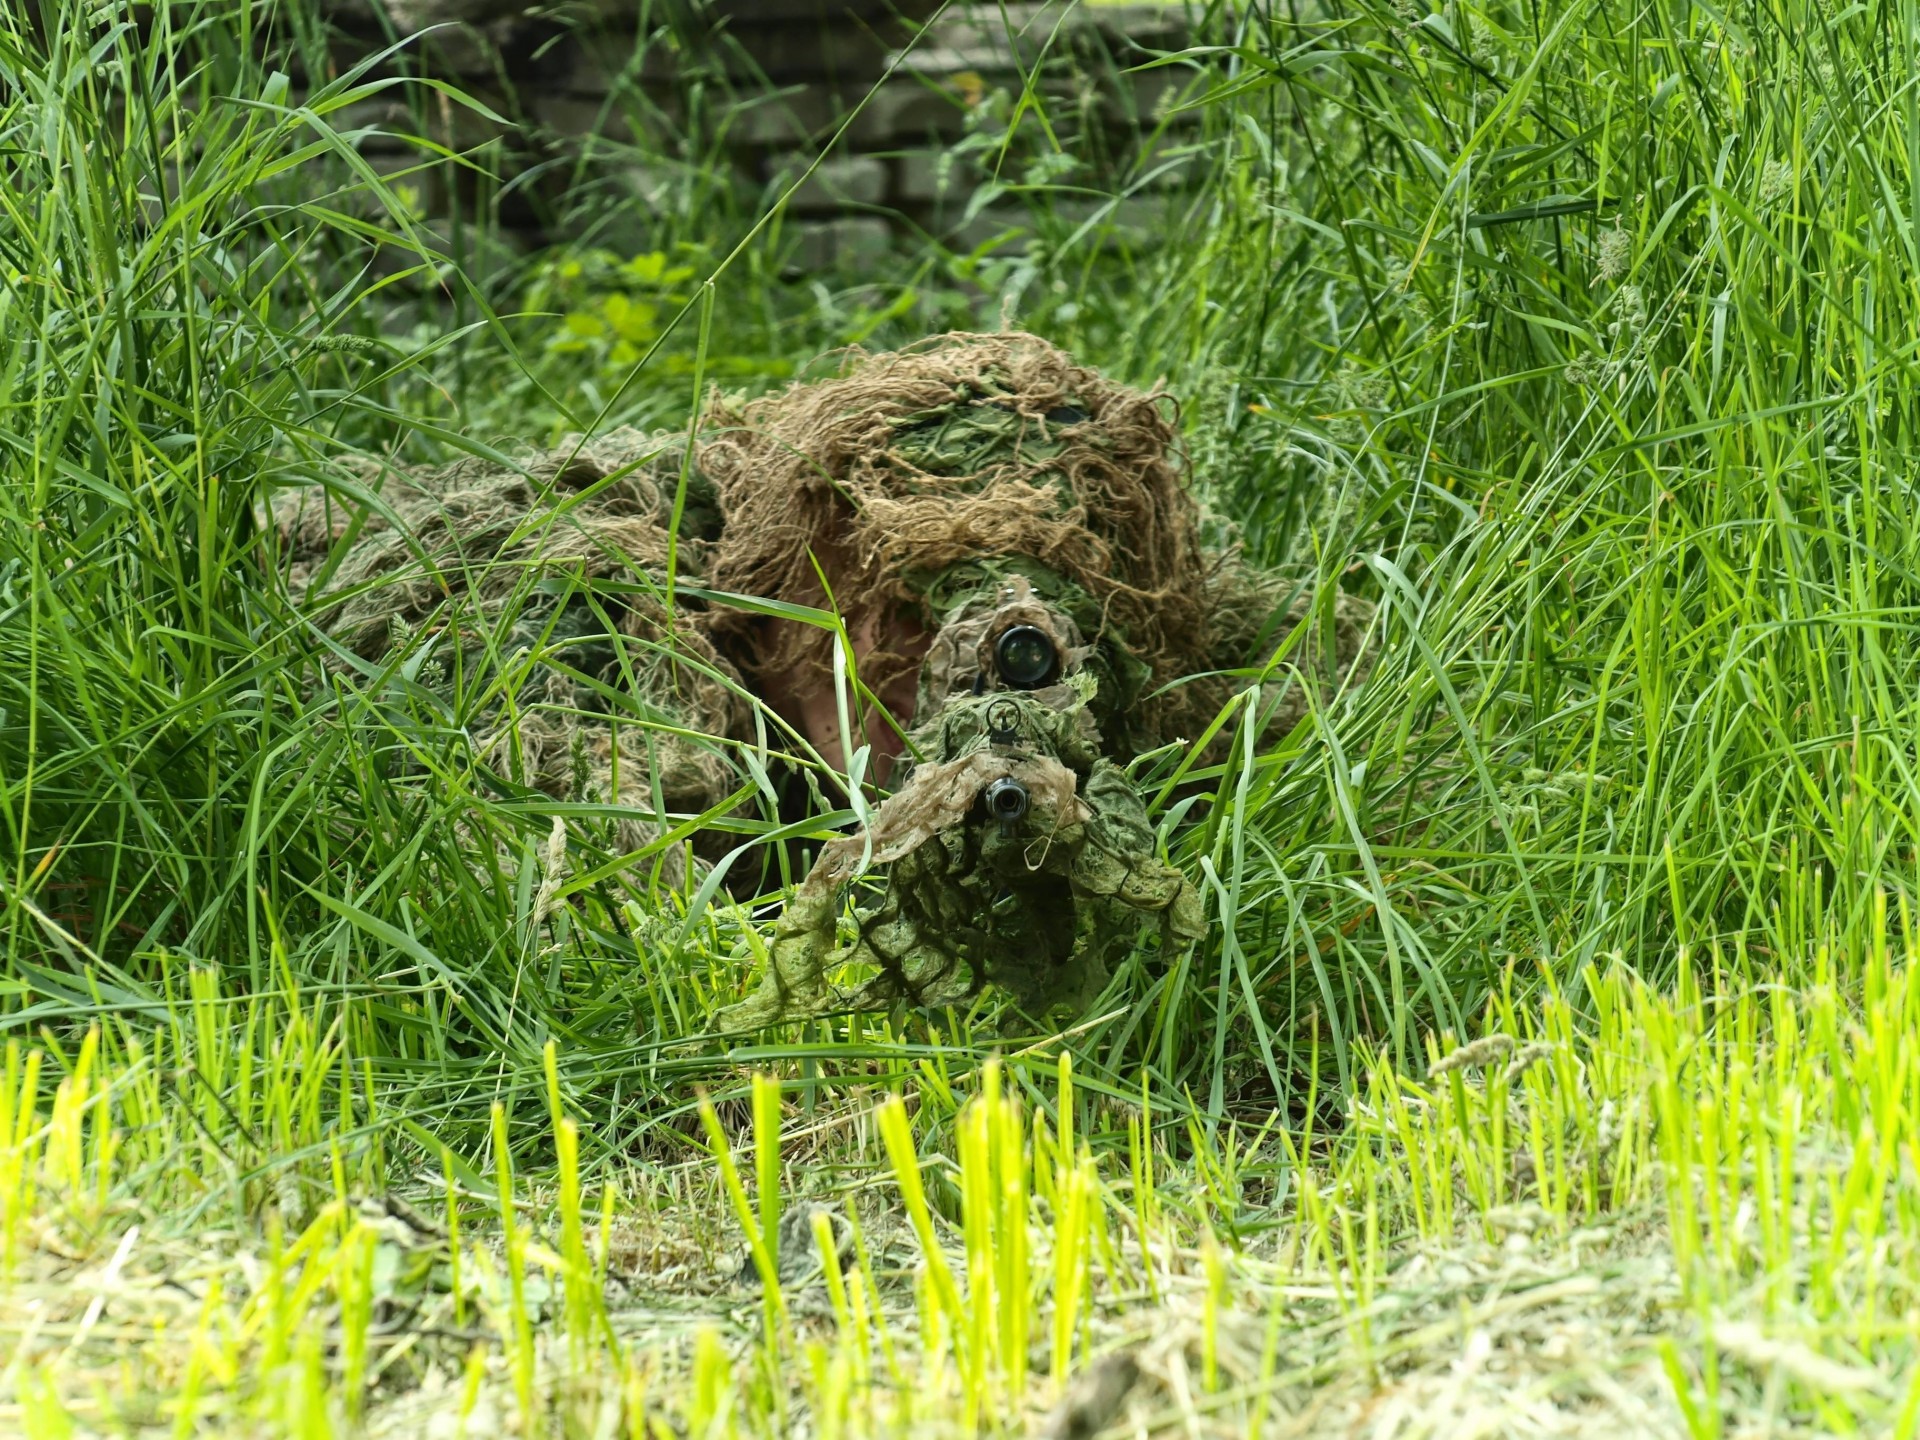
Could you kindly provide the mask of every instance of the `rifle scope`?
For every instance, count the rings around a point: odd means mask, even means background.
[[[995,668],[1002,682],[1010,688],[1021,690],[1039,689],[1053,682],[1059,674],[1060,660],[1052,638],[1036,625],[1020,624],[1009,627],[999,636],[994,647]]]

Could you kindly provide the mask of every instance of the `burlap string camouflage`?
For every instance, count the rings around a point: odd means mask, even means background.
[[[1105,981],[1114,952],[1131,944],[1137,920],[1157,915],[1171,940],[1194,939],[1203,927],[1199,897],[1181,873],[1158,856],[1141,798],[1080,722],[1089,686],[1064,686],[1066,703],[1053,705],[1030,694],[998,693],[954,699],[916,738],[926,758],[862,833],[829,844],[779,920],[762,985],[749,999],[715,1017],[722,1029],[747,1029],[821,1013],[910,1003],[934,1007],[970,998],[991,980],[1033,1007],[1090,999]],[[867,866],[893,866],[879,904],[856,912],[857,936],[849,945],[836,944],[839,887]],[[874,970],[870,978],[839,984],[834,977],[848,967]]]
[[[518,700],[484,709],[475,727],[489,764],[550,794],[598,798],[627,810],[621,840],[636,849],[673,816],[715,813],[740,785],[727,749],[753,736],[755,704],[831,764],[862,739],[885,745],[886,727],[840,736],[830,684],[834,631],[667,594],[670,554],[677,584],[839,610],[861,680],[912,733],[914,777],[879,809],[871,832],[830,844],[778,927],[772,969],[752,998],[719,1017],[731,1026],[761,1025],[836,1008],[946,1002],[996,982],[1036,1004],[1088,994],[1143,917],[1160,915],[1170,937],[1196,933],[1198,898],[1156,852],[1141,804],[1113,762],[1200,732],[1278,642],[1294,634],[1289,663],[1322,695],[1359,664],[1370,607],[1345,595],[1319,596],[1203,547],[1166,396],[1119,387],[1030,334],[946,335],[894,355],[849,355],[840,374],[737,405],[716,399],[695,439],[622,430],[506,464],[468,459],[434,471],[371,475],[356,494],[293,492],[275,507],[294,579],[325,628],[368,660],[427,637],[441,667],[510,678]],[[885,894],[855,915],[859,940],[838,947],[834,924],[851,861],[892,867]],[[1015,819],[993,812],[988,793],[998,782],[1025,796]],[[1298,685],[1271,722],[1291,726],[1307,705]],[[1024,739],[988,736],[996,705]]]

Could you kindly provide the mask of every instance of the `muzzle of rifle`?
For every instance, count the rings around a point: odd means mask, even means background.
[[[982,793],[988,816],[999,823],[1002,835],[1010,835],[1015,825],[1027,815],[1031,801],[1029,790],[1022,782],[1009,776],[997,779],[988,784]]]

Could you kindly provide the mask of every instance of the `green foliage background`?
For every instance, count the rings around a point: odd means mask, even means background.
[[[647,248],[500,259],[486,219],[445,236],[356,154],[351,106],[381,88],[460,106],[461,95],[351,70],[295,99],[289,68],[320,75],[318,21],[288,4],[43,5],[0,15],[0,813],[8,1030],[163,1016],[195,967],[237,996],[282,986],[338,999],[357,1059],[403,1092],[416,1135],[477,1143],[487,1096],[545,1115],[540,1049],[552,1037],[571,1100],[626,1137],[688,1114],[689,1083],[777,1053],[811,1086],[849,1074],[938,1076],[1030,1027],[1003,1013],[837,1022],[743,1048],[705,1036],[706,1016],[750,979],[758,934],[744,909],[663,892],[649,863],[608,851],[602,813],[549,801],[477,766],[468,724],[491,696],[436,697],[407,645],[381,668],[340,657],[289,598],[258,515],[275,485],[355,486],[354,455],[390,451],[420,462],[619,423],[680,424],[701,387],[779,384],[834,345],[882,346],[1011,314],[1111,373],[1179,394],[1200,493],[1261,561],[1380,602],[1382,659],[1365,685],[1264,749],[1251,741],[1177,804],[1148,766],[1171,853],[1205,884],[1217,925],[1189,956],[1140,955],[1070,1039],[1093,1093],[1130,1094],[1141,1066],[1208,1117],[1298,1106],[1317,1066],[1344,1083],[1362,1039],[1414,1063],[1423,1030],[1466,1025],[1505,976],[1565,983],[1609,951],[1655,977],[1714,943],[1793,966],[1858,951],[1880,892],[1904,925],[1915,876],[1916,603],[1912,372],[1920,297],[1919,15],[1910,4],[1424,6],[1357,1],[1330,11],[1203,7],[1195,50],[1176,56],[1203,184],[1165,198],[1165,243],[1141,243],[1085,200],[1029,105],[993,112],[1032,217],[1026,245],[904,251],[893,275],[780,280],[779,229],[751,198],[690,186]],[[540,913],[545,847],[556,813],[570,820],[569,905]]]

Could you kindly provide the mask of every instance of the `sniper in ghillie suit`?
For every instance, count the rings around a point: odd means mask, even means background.
[[[1193,882],[1167,860],[1128,765],[1200,741],[1236,692],[1283,653],[1260,724],[1284,730],[1364,664],[1372,608],[1362,599],[1250,568],[1230,545],[1207,546],[1164,395],[1119,386],[1033,335],[945,335],[899,352],[848,358],[836,374],[742,403],[716,398],[691,436],[619,430],[506,462],[469,458],[432,471],[368,468],[361,487],[283,492],[274,515],[296,591],[345,657],[376,665],[403,656],[408,682],[458,692],[482,762],[510,785],[603,808],[613,845],[686,887],[716,878],[745,895],[779,881],[765,831],[846,804],[863,822],[821,845],[774,927],[763,971],[715,1023],[738,1030],[836,1011],[954,1003],[996,984],[1033,1009],[1090,1001],[1145,925],[1175,944],[1202,933],[1204,912]]]

